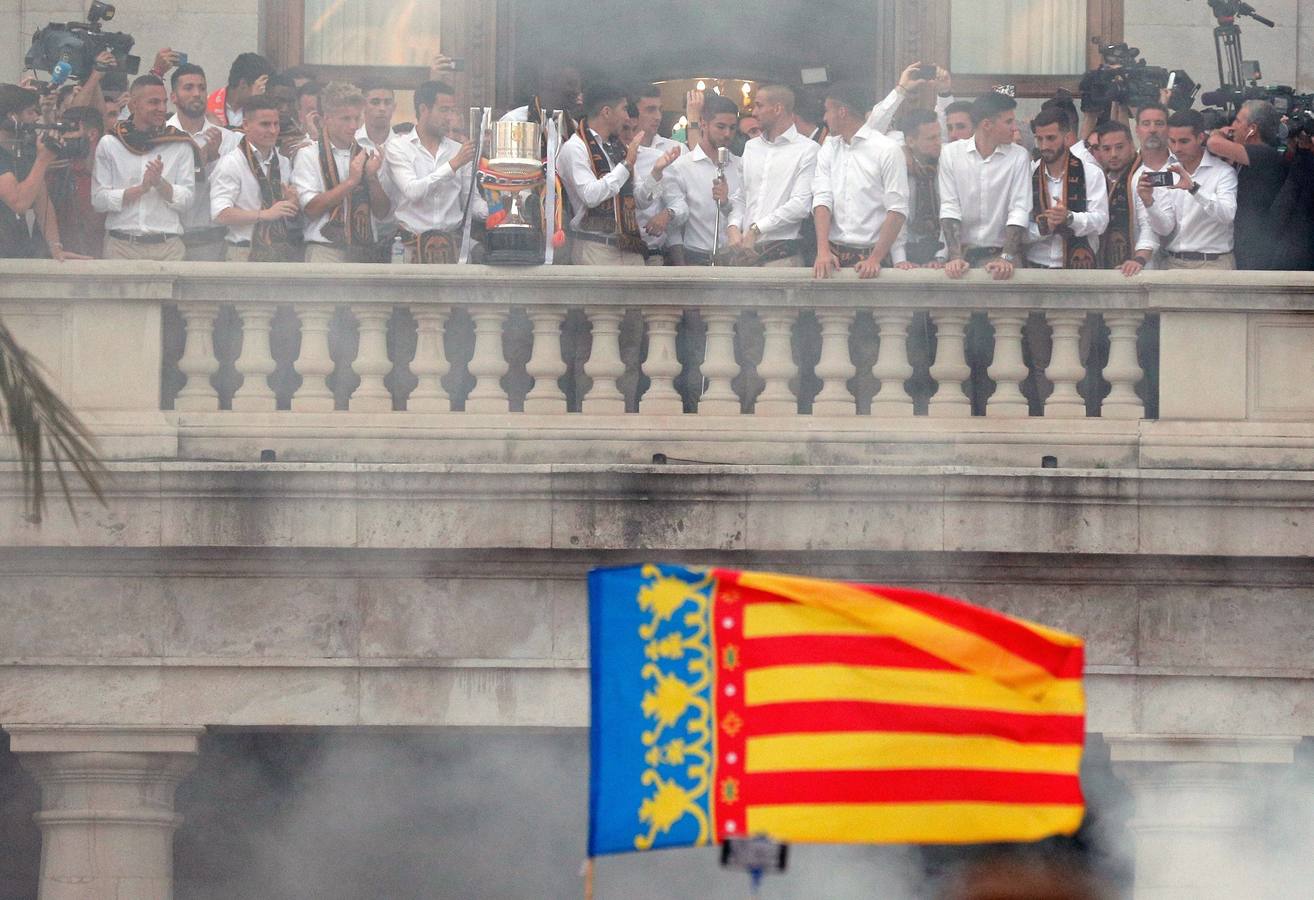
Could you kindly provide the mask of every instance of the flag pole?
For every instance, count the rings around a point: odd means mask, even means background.
[[[590,857],[585,860],[584,875],[584,900],[594,900],[594,859]]]

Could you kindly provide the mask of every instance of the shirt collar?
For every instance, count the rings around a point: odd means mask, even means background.
[[[801,138],[795,126],[791,125],[781,136],[774,141],[769,140],[764,132],[761,136],[764,143],[770,146],[779,146],[796,141]]]

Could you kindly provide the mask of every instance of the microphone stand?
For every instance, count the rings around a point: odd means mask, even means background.
[[[718,201],[717,206],[714,237],[711,258],[711,265],[716,267],[716,253],[718,252],[723,214],[723,203]],[[717,149],[717,181],[725,182],[725,170],[727,149],[723,147]]]

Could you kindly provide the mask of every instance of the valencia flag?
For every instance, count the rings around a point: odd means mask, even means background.
[[[729,837],[765,835],[782,842],[937,844],[1036,840],[1078,830],[1084,811],[1079,775],[1084,730],[1083,643],[1076,637],[955,600],[923,592],[763,573],[649,564],[590,573],[591,699],[590,855],[717,843]]]

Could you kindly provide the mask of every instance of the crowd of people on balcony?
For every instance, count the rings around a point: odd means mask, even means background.
[[[1245,102],[1230,126],[1208,130],[1197,110],[1172,112],[1162,101],[1083,117],[1069,95],[1047,100],[1031,121],[1020,123],[1014,98],[994,91],[969,101],[954,98],[950,72],[921,62],[909,65],[890,94],[876,103],[862,84],[835,84],[808,91],[782,84],[759,84],[746,109],[716,92],[690,91],[679,139],[661,134],[662,94],[652,84],[636,88],[562,69],[511,120],[540,107],[563,110],[566,129],[555,162],[563,200],[561,262],[595,265],[810,267],[822,279],[845,267],[868,279],[887,269],[934,268],[957,280],[974,267],[1005,280],[1018,268],[1116,269],[1131,277],[1146,269],[1314,269],[1314,157],[1307,134],[1282,140],[1282,118],[1268,101]],[[395,125],[396,93],[383,83],[318,82],[309,68],[278,72],[262,55],[243,53],[232,63],[226,83],[214,92],[203,69],[167,49],[122,91],[106,89],[115,57],[103,53],[87,78],[52,91],[31,83],[0,85],[0,256],[155,260],[456,263],[471,219],[476,240],[491,208],[473,186],[479,151],[447,75],[454,62],[440,55],[414,93],[414,122]]]

